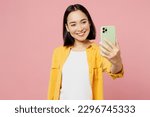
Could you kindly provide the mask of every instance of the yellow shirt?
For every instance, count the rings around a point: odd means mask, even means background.
[[[93,101],[94,100],[102,100],[103,98],[103,78],[102,73],[105,72],[106,72],[114,79],[118,78],[123,76],[123,68],[119,73],[115,74],[112,74],[110,71],[111,65],[112,65],[107,59],[100,55],[100,49],[98,44],[92,43],[86,50],[89,68],[90,82],[92,90]],[[48,99],[51,100],[59,100],[60,95],[60,91],[61,87],[62,77],[61,72],[62,74],[62,69],[63,65],[69,54],[71,49],[71,45],[70,47],[63,46],[60,46],[55,49],[53,53],[52,62],[50,73],[50,77],[48,91]]]

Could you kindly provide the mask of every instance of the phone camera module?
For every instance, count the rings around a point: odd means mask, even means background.
[[[102,30],[103,33],[107,32],[107,28],[102,28],[103,32]]]

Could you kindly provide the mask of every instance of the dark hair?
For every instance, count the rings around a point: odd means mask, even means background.
[[[89,13],[85,7],[79,4],[76,4],[72,5],[68,6],[68,7],[65,12],[64,14],[63,21],[63,34],[64,46],[72,46],[74,44],[75,40],[74,39],[67,30],[65,24],[67,24],[67,18],[70,12],[71,13],[72,11],[81,10],[84,14],[85,12],[85,14],[87,17],[89,21],[90,25],[90,31],[88,36],[87,37],[88,40],[94,40],[96,35],[96,32],[94,24],[91,17]]]

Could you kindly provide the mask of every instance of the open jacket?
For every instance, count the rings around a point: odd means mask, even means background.
[[[89,67],[89,72],[90,84],[91,84],[93,100],[102,100],[103,98],[103,79],[102,72],[106,72],[114,79],[118,78],[123,76],[123,69],[118,73],[117,74],[113,74],[110,72],[111,64],[108,60],[100,55],[100,49],[98,44],[92,43],[87,49],[86,47],[87,59]],[[51,100],[59,100],[61,86],[62,78],[62,68],[64,63],[68,56],[71,49],[71,46],[67,47],[65,46],[62,46],[58,47],[54,50],[52,58],[52,63],[50,71],[50,77],[48,91],[48,99]]]

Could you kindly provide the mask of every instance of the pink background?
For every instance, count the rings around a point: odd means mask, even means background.
[[[113,80],[105,74],[104,87],[104,91],[105,99],[150,99],[150,70],[149,66],[150,54],[149,49],[150,51],[150,28],[150,1],[148,0],[81,0],[83,1],[75,0],[0,0],[0,99],[47,99],[47,93],[52,52],[55,47],[62,44],[62,23],[63,15],[65,10],[68,5],[76,3],[80,3],[86,7],[90,13],[96,26],[97,32],[97,38],[96,42],[98,42],[100,37],[99,32],[100,26],[105,25],[115,25],[117,29],[117,38],[119,42],[121,49],[121,53],[124,65],[125,74],[123,79]]]

